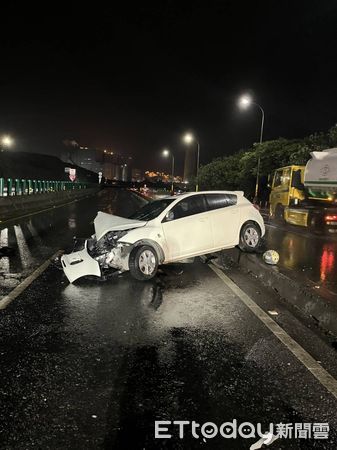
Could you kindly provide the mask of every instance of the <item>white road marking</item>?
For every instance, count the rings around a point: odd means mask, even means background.
[[[53,260],[62,254],[61,249],[52,256],[42,264],[38,268],[7,295],[3,297],[0,301],[0,310],[4,309],[23,292],[26,288],[46,270]]]
[[[331,394],[337,399],[337,380],[330,375],[311,355],[290,336],[264,311],[243,291],[227,276],[218,268],[212,264],[209,266],[218,276],[236,295],[260,320],[290,351]]]
[[[22,230],[21,225],[14,225],[14,230],[16,238],[17,245],[20,257],[22,268],[26,269],[31,266],[34,261]]]

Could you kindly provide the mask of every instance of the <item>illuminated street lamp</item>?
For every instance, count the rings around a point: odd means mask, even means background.
[[[239,99],[238,104],[241,109],[246,109],[253,105],[257,106],[260,109],[261,113],[261,120],[260,135],[260,139],[259,143],[261,144],[263,140],[264,120],[265,114],[263,109],[258,103],[254,102],[251,96],[249,95],[242,95]],[[259,183],[260,161],[260,156],[258,156],[257,172],[256,179],[255,194],[254,201],[257,201]]]
[[[170,154],[172,157],[172,162],[171,185],[171,193],[173,196],[174,190],[174,168],[175,162],[173,153],[169,150],[168,149],[164,149],[162,153],[164,157],[168,157]]]
[[[190,133],[186,133],[183,137],[183,139],[184,143],[189,145],[190,144],[193,142],[196,142],[197,146],[197,160],[196,179],[196,191],[197,193],[199,189],[198,180],[199,166],[200,156],[200,146],[199,142],[195,137],[194,135]]]
[[[194,138],[192,134],[190,133],[186,133],[183,138],[184,142],[187,144],[189,144],[193,142]]]
[[[8,148],[12,146],[13,144],[13,140],[10,136],[6,135],[1,138],[1,143],[0,147],[2,152],[5,148]]]
[[[250,106],[252,102],[252,100],[251,96],[247,95],[242,95],[239,99],[238,103],[241,108],[244,109]]]

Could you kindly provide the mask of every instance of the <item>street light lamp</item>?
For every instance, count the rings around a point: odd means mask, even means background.
[[[245,109],[251,105],[252,101],[252,100],[251,96],[247,95],[242,95],[239,99],[238,103],[240,108]]]
[[[183,138],[183,139],[186,144],[190,144],[192,141],[193,143],[194,137],[191,133],[186,133]]]
[[[261,144],[263,140],[264,121],[265,115],[263,108],[257,103],[253,101],[252,97],[250,95],[244,94],[246,95],[242,95],[239,99],[238,104],[241,109],[246,109],[253,105],[257,106],[260,110],[261,112],[261,120],[260,135],[260,139],[259,143]],[[256,202],[258,195],[259,182],[260,162],[260,156],[258,156],[257,173],[256,177],[255,194],[254,201]]]
[[[173,153],[169,150],[168,149],[164,149],[162,153],[164,157],[168,157],[170,154],[172,157],[172,164],[171,181],[171,193],[173,196],[174,190],[174,168],[175,162]]]
[[[190,133],[186,133],[183,137],[184,144],[185,143],[189,145],[193,142],[196,142],[197,146],[197,160],[196,179],[196,192],[198,192],[199,188],[198,176],[199,172],[200,151],[200,146],[199,142],[195,137],[194,135]]]
[[[0,147],[2,152],[5,148],[11,147],[13,143],[13,139],[10,136],[6,135],[1,138],[1,145]]]

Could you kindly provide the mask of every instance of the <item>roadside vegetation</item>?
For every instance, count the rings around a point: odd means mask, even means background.
[[[310,152],[317,150],[322,150],[328,148],[337,147],[337,124],[325,132],[316,133],[302,139],[294,139],[290,140],[283,138],[279,138],[274,140],[266,141],[261,144],[257,143],[247,150],[241,150],[231,155],[217,158],[210,163],[199,168],[199,185],[201,189],[210,190],[222,189],[237,190],[243,190],[248,197],[252,197],[254,193],[258,156],[260,156],[260,199],[266,200],[268,195],[268,177],[276,168],[292,164],[305,165],[310,157]]]

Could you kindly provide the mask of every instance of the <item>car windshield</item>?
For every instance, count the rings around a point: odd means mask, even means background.
[[[160,215],[175,199],[173,198],[163,198],[165,199],[156,200],[149,203],[144,206],[135,213],[128,218],[138,220],[148,221],[152,220]]]

